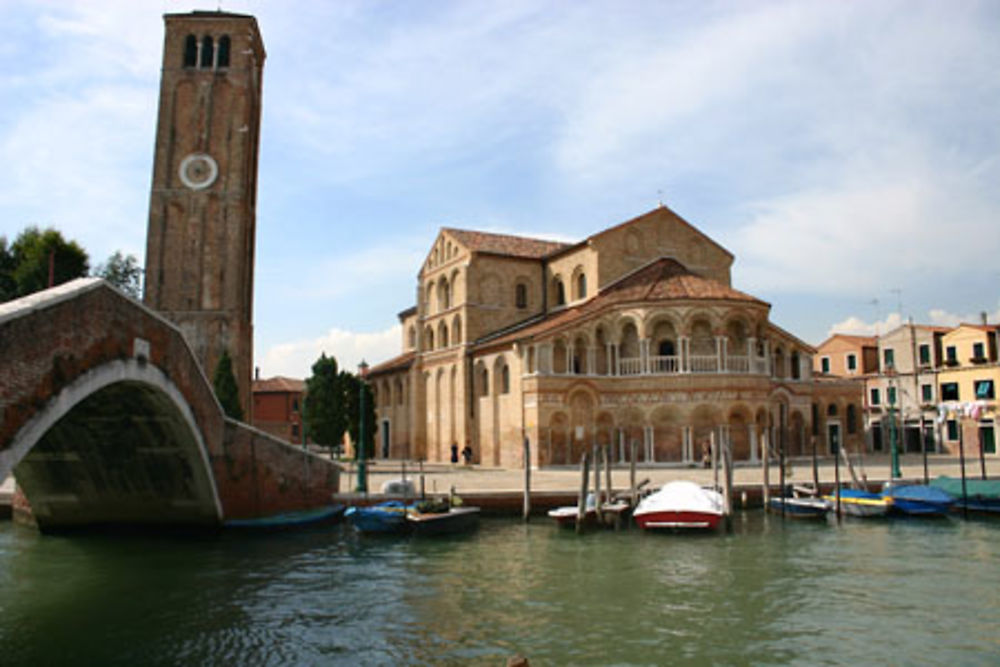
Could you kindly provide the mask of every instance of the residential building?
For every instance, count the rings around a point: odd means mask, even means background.
[[[940,408],[943,419],[943,439],[948,451],[957,452],[961,437],[966,455],[977,454],[981,448],[988,455],[997,455],[997,392],[1000,381],[1000,364],[998,360],[998,339],[1000,327],[996,325],[962,324],[942,336],[943,363],[937,377]]]
[[[455,451],[470,446],[476,463],[497,466],[523,465],[523,441],[529,441],[531,466],[576,465],[592,444],[611,445],[614,461],[628,460],[634,445],[640,462],[697,463],[712,440],[731,443],[736,460],[758,460],[765,442],[783,445],[790,456],[811,454],[814,441],[822,454],[845,444],[852,449],[864,446],[859,385],[832,377],[813,379],[813,348],[769,320],[770,304],[731,287],[732,254],[668,208],[662,207],[604,230],[574,244],[451,228],[441,228],[418,274],[417,304],[400,313],[403,354],[369,369],[378,413],[377,455],[447,462]]]
[[[302,414],[305,391],[305,381],[280,376],[266,379],[255,379],[252,384],[253,402],[253,426],[274,436],[295,444],[302,443]]]
[[[846,378],[859,377],[878,371],[878,359],[877,338],[873,336],[859,336],[835,333],[817,347],[813,362],[813,371],[818,374]]]

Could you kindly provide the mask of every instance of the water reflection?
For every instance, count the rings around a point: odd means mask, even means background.
[[[984,663],[1000,649],[992,620],[1000,603],[1000,524],[955,521],[799,523],[757,513],[737,515],[733,533],[706,537],[648,535],[630,531],[576,535],[545,523],[486,520],[475,535],[443,540],[367,539],[344,528],[260,536],[232,535],[201,539],[93,536],[51,537],[0,523],[0,652],[6,664],[41,664],[67,661],[108,664],[207,663],[297,664],[500,664],[514,652],[529,656],[534,664],[786,663],[801,662]]]

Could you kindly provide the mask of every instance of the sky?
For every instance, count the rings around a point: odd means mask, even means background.
[[[964,1],[557,1],[251,0],[199,3],[125,0],[0,0],[0,235],[12,239],[27,225],[53,226],[85,247],[96,265],[117,250],[144,256],[165,13],[217,8],[256,15],[268,54],[264,72],[255,274],[255,362],[263,376],[305,377],[322,351],[347,368],[384,361],[402,350],[397,313],[415,304],[417,271],[442,225],[574,242],[648,211],[662,202],[734,253],[733,286],[772,304],[771,320],[808,343],[819,344],[832,332],[881,334],[909,318],[930,325],[1000,317],[1000,3]]]

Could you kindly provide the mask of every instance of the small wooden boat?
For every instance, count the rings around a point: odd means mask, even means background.
[[[713,489],[706,489],[691,481],[681,480],[667,483],[659,490],[641,500],[632,514],[641,529],[649,530],[673,529],[671,530],[712,530],[718,526],[723,515],[723,499],[721,494]]]
[[[278,514],[265,517],[226,520],[223,524],[225,528],[230,528],[254,530],[275,530],[290,529],[328,523],[334,523],[340,520],[345,512],[345,507],[342,503],[306,510]]]
[[[866,518],[885,517],[892,503],[891,499],[879,494],[858,489],[842,488],[840,492],[840,503],[842,512],[850,516]],[[837,501],[835,492],[822,497],[830,503],[835,510]]]
[[[891,499],[891,508],[894,513],[919,516],[939,516],[947,514],[955,503],[955,499],[946,492],[940,489],[922,484],[904,485],[895,485],[887,483],[883,489],[883,495]]]
[[[460,506],[456,507],[450,507],[443,511],[423,512],[411,507],[406,516],[409,527],[415,535],[420,536],[455,534],[473,531],[478,528],[480,515],[480,507],[471,507]]]
[[[359,532],[373,534],[385,534],[404,533],[408,531],[407,512],[407,505],[399,501],[392,500],[366,507],[353,506],[347,509],[344,515]]]
[[[773,497],[769,499],[768,510],[793,518],[825,518],[833,506],[825,498],[809,497],[785,497]]]
[[[969,511],[991,513],[991,514],[1000,513],[1000,480],[966,479],[964,498],[963,496],[962,479],[942,476],[931,481],[930,486],[944,491],[955,500],[953,509],[965,509]]]
[[[561,527],[570,527],[575,526],[578,517],[579,509],[577,505],[567,505],[558,507],[548,511],[547,515],[556,521],[557,525]],[[587,523],[593,523],[596,519],[596,502],[593,492],[587,495],[585,503],[585,512],[584,521]]]

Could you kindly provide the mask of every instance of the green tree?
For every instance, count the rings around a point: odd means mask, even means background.
[[[312,376],[306,380],[306,393],[303,417],[309,434],[315,442],[328,445],[332,453],[340,444],[347,425],[345,410],[343,389],[341,380],[342,374],[338,373],[337,363],[334,357],[327,357],[324,352],[312,367]]]
[[[89,257],[81,246],[74,241],[66,241],[59,232],[51,228],[41,230],[34,225],[22,231],[10,247],[7,261],[11,266],[9,276],[13,281],[15,297],[27,295],[49,287],[50,267],[52,271],[53,285],[58,285],[89,274]]]
[[[213,379],[213,385],[215,393],[226,415],[237,420],[243,420],[243,414],[240,402],[239,391],[232,365],[232,361],[228,351],[224,350],[216,367]]]
[[[372,390],[369,384],[356,375],[345,371],[341,373],[345,408],[347,415],[347,426],[352,442],[363,445],[366,458],[371,458],[374,452],[373,443],[375,424],[374,398]],[[364,443],[359,443],[360,408],[361,392],[364,391],[365,423],[365,434]],[[362,450],[360,445],[356,450],[356,455]]]
[[[120,251],[115,251],[109,258],[106,263],[98,265],[92,274],[103,279],[131,297],[138,300],[141,296],[141,279],[143,271],[134,255],[130,254],[126,256]]]
[[[16,298],[16,281],[14,280],[13,273],[15,266],[14,258],[10,248],[8,248],[8,243],[6,237],[0,236],[0,302],[6,301]]]

